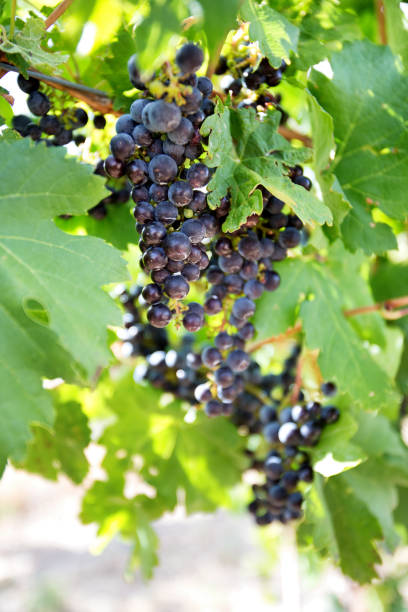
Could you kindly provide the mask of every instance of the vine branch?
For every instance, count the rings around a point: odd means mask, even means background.
[[[343,311],[344,316],[347,318],[373,312],[379,312],[384,319],[391,320],[397,320],[408,315],[408,295],[403,297],[390,299],[383,302],[376,303],[372,305],[360,307]],[[263,339],[253,344],[249,347],[248,352],[252,353],[266,345],[274,343],[282,342],[301,331],[302,327],[301,322],[297,322],[294,326],[289,328],[281,334]],[[400,308],[403,306],[407,306],[406,308]]]
[[[44,25],[46,30],[50,28],[69,7],[75,0],[63,0],[52,12],[46,20]]]
[[[376,0],[376,11],[379,34],[380,41],[382,45],[387,45],[387,38],[385,18],[385,9],[383,0]]]

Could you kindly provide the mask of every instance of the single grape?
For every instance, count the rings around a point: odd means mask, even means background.
[[[302,175],[300,176],[296,176],[292,179],[295,184],[303,187],[307,190],[310,191],[312,186],[312,181],[307,177]]]
[[[163,185],[159,185],[155,183],[154,183],[150,186],[149,191],[149,198],[154,201],[154,202],[159,203],[162,201],[167,200],[167,195],[168,191],[167,186]]]
[[[143,125],[136,125],[133,130],[131,134],[135,144],[140,147],[149,147],[153,142],[153,136],[151,132]]]
[[[269,422],[262,430],[263,436],[265,437],[266,441],[272,444],[280,441],[278,436],[280,427],[279,423],[275,422]]]
[[[215,295],[211,295],[205,300],[204,305],[204,309],[207,314],[211,316],[217,314],[222,311],[223,307],[222,301],[219,297]]]
[[[185,147],[181,145],[176,144],[167,139],[163,143],[163,153],[173,158],[178,165],[182,164],[184,157]]]
[[[203,325],[203,321],[201,317],[197,314],[193,312],[187,312],[182,319],[183,325],[188,332],[196,332],[201,329]]]
[[[273,291],[277,289],[279,287],[280,283],[280,276],[277,272],[272,270],[273,271],[265,271],[263,275],[263,279],[262,281],[267,291]]]
[[[206,209],[207,205],[206,194],[200,191],[193,191],[193,198],[190,203],[189,202],[188,208],[194,212],[197,213],[203,212]]]
[[[269,456],[265,461],[264,466],[264,470],[268,477],[272,479],[272,480],[276,480],[280,478],[284,470],[282,459],[280,456]]]
[[[51,107],[50,99],[44,94],[38,91],[33,91],[29,96],[27,100],[27,105],[31,113],[37,116],[43,116],[47,114]]]
[[[294,227],[286,227],[279,235],[279,241],[281,245],[285,248],[293,248],[299,245],[301,241],[301,234],[299,230]]]
[[[144,186],[134,186],[131,193],[133,201],[136,203],[142,201],[147,201],[149,198],[149,193],[146,187]]]
[[[202,163],[198,163],[191,165],[187,172],[187,180],[190,184],[192,188],[197,189],[205,186],[209,182],[211,175],[210,171],[208,167]]]
[[[245,371],[248,367],[250,363],[250,359],[247,353],[241,349],[235,349],[230,352],[227,358],[226,362],[229,367],[235,372],[239,373]]]
[[[277,412],[275,407],[270,405],[264,405],[261,409],[259,413],[259,417],[262,423],[266,424],[272,422],[276,422],[277,420]]]
[[[224,256],[230,255],[231,254],[233,250],[232,243],[230,239],[226,237],[222,237],[217,240],[214,249],[217,255]]]
[[[164,243],[164,248],[166,253],[168,257],[176,261],[185,261],[191,253],[192,246],[190,240],[184,233],[180,232],[174,232],[168,235],[167,236]]]
[[[139,202],[133,210],[133,214],[136,220],[140,223],[144,224],[148,221],[152,221],[154,217],[154,208],[147,202]]]
[[[324,395],[328,397],[330,397],[334,396],[337,392],[337,388],[334,382],[323,382],[321,386],[321,390]]]
[[[264,285],[259,281],[255,279],[251,279],[246,282],[244,286],[244,295],[253,300],[259,298],[262,294],[264,290]]]
[[[128,163],[126,167],[126,173],[129,178],[133,184],[144,184],[147,180],[147,165],[144,161],[139,159],[135,159]]]
[[[166,238],[167,232],[165,227],[161,222],[155,221],[150,223],[144,227],[141,236],[143,241],[148,245],[158,245]]]
[[[25,93],[30,94],[38,90],[40,85],[40,81],[33,77],[24,78],[21,74],[19,74],[17,80],[18,87]]]
[[[240,240],[238,247],[239,252],[246,260],[255,261],[259,260],[263,255],[262,246],[257,237],[253,235],[248,235]]]
[[[243,258],[237,252],[233,252],[229,255],[223,255],[219,257],[218,264],[221,270],[226,274],[239,272],[242,267],[243,263]]]
[[[187,235],[191,242],[191,243],[196,244],[201,243],[205,236],[205,229],[203,225],[200,220],[196,219],[187,219],[182,225],[180,229],[183,233]]]
[[[218,233],[220,228],[218,220],[212,215],[205,212],[200,218],[200,222],[204,225],[206,234],[206,238],[212,238]]]
[[[244,282],[242,278],[237,274],[229,274],[224,277],[224,285],[226,289],[229,294],[237,294],[237,295],[241,294],[244,286]]]
[[[155,327],[161,328],[167,326],[173,316],[169,308],[165,305],[161,303],[157,304],[153,304],[147,311],[147,316],[149,323]]]
[[[172,103],[168,103],[163,100],[157,100],[145,106],[142,112],[142,120],[146,128],[153,132],[168,133],[176,129],[182,120],[180,108],[176,105]]]
[[[222,360],[222,356],[220,352],[217,348],[213,347],[206,347],[202,352],[202,361],[205,366],[211,369],[215,369],[220,364]]]
[[[314,475],[313,470],[310,466],[306,466],[301,468],[298,472],[299,479],[302,481],[307,482],[309,483],[313,481]]]
[[[167,184],[171,182],[177,175],[177,165],[175,161],[170,156],[163,154],[159,154],[152,158],[148,165],[148,171],[150,179],[154,182],[160,185]]]
[[[160,270],[166,266],[168,260],[166,255],[164,251],[161,247],[149,247],[143,255],[143,263],[146,270],[151,271],[156,270]]]
[[[300,439],[299,432],[298,428],[296,424],[292,422],[286,422],[281,425],[279,431],[278,438],[279,436],[279,441],[283,444],[297,444]]]
[[[159,302],[162,296],[162,292],[160,286],[155,283],[150,283],[143,288],[142,292],[142,296],[147,303],[151,304]]]
[[[138,99],[133,102],[130,107],[130,114],[133,120],[137,123],[142,123],[142,112],[145,106],[151,102],[153,101],[149,99]]]
[[[268,489],[268,496],[274,505],[279,506],[284,506],[288,498],[288,493],[285,488],[280,485],[274,485]]]
[[[226,332],[223,331],[219,332],[215,338],[214,342],[216,347],[221,351],[227,350],[233,347],[234,343],[232,336],[231,336]]]
[[[104,116],[102,115],[95,115],[93,120],[94,126],[97,129],[104,129],[106,125],[106,120]]]
[[[242,297],[237,299],[234,304],[232,308],[232,313],[236,318],[245,320],[251,317],[255,312],[255,303],[250,299],[246,297]]]
[[[335,422],[339,419],[340,415],[339,411],[336,407],[332,406],[324,406],[321,411],[321,417],[324,423],[326,424],[330,424]]]
[[[131,135],[136,125],[136,123],[130,114],[123,114],[116,122],[115,128],[117,134],[124,133],[128,133],[126,134]],[[81,108],[77,110],[82,110]]]
[[[182,181],[175,181],[170,187],[168,191],[168,196],[170,201],[175,205],[179,207],[183,207],[188,205],[191,201],[193,197],[193,192],[191,187],[188,182]]]
[[[252,339],[255,333],[255,329],[254,325],[250,322],[248,322],[239,330],[238,335],[241,338],[245,341]]]
[[[217,400],[216,399],[212,399],[206,403],[204,410],[207,416],[212,417],[218,416],[222,414],[223,412],[223,404]]]
[[[224,388],[230,386],[234,381],[235,376],[231,369],[227,366],[222,366],[216,370],[214,375],[214,379],[217,385]]]
[[[192,137],[194,132],[194,128],[190,120],[184,117],[182,117],[180,122],[176,129],[168,133],[168,137],[174,144],[181,145],[185,145],[189,142]]]
[[[165,226],[167,227],[176,221],[178,214],[178,209],[170,202],[165,200],[158,203],[154,210],[154,218]]]
[[[116,159],[123,161],[131,157],[133,153],[135,148],[135,144],[132,138],[129,134],[121,133],[116,135],[111,139],[110,146],[111,153],[113,154]]]
[[[123,162],[115,158],[115,157],[111,155],[106,158],[104,163],[104,167],[106,174],[113,178],[118,178],[123,176],[125,170],[125,166]]]
[[[319,438],[321,434],[321,428],[313,421],[306,421],[300,428],[300,432],[304,442],[309,445],[313,445]]]
[[[189,284],[183,276],[178,274],[174,274],[166,278],[164,282],[164,289],[167,295],[171,298],[178,300],[185,298],[189,292],[190,288]]]
[[[60,122],[58,118],[54,115],[46,115],[41,117],[39,125],[43,132],[49,135],[54,135],[54,136],[58,134],[62,127]]]
[[[196,72],[201,66],[204,60],[204,56],[203,52],[200,47],[190,42],[185,44],[177,51],[176,58],[176,62],[178,66],[182,72],[187,73]]]
[[[145,84],[141,81],[141,77],[137,62],[137,55],[133,54],[129,59],[127,64],[129,79],[134,87],[141,90],[145,89]]]
[[[185,101],[183,105],[179,108],[183,113],[187,115],[194,114],[200,110],[200,106],[203,100],[203,96],[200,90],[196,87],[192,87],[191,92],[187,93],[188,92],[183,92],[183,96]]]
[[[200,277],[200,271],[199,267],[195,264],[188,263],[186,264],[185,264],[181,271],[182,275],[190,282],[192,282],[197,281]]]

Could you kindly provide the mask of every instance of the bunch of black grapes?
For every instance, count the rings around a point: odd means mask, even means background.
[[[31,138],[34,142],[45,141],[48,146],[63,146],[68,144],[73,141],[77,145],[82,144],[85,140],[85,136],[80,133],[75,135],[75,131],[84,127],[88,121],[88,115],[84,109],[77,107],[66,109],[58,115],[51,112],[52,108],[52,103],[48,96],[44,93],[40,91],[40,81],[33,77],[25,78],[19,74],[17,81],[19,87],[24,93],[28,94],[27,103],[29,109],[33,116],[19,115],[14,116],[12,122],[12,126],[21,136]]]
[[[324,405],[316,401],[307,401],[301,389],[295,403],[286,399],[293,391],[300,348],[296,346],[279,374],[263,374],[257,362],[251,358],[247,369],[236,377],[234,384],[239,388],[239,394],[230,402],[220,402],[214,399],[211,387],[217,385],[216,379],[208,382],[200,352],[194,351],[194,336],[186,333],[175,348],[171,346],[166,330],[143,324],[142,307],[137,303],[143,289],[139,286],[122,292],[120,299],[126,311],[123,318],[124,327],[118,334],[122,342],[122,353],[124,357],[143,356],[146,360],[135,367],[134,378],[137,383],[144,379],[155,387],[172,394],[196,407],[206,401],[204,411],[210,417],[222,415],[229,418],[243,436],[249,437],[253,434],[261,434],[263,441],[255,452],[247,449],[246,454],[250,460],[250,469],[257,470],[262,476],[264,483],[253,485],[254,498],[248,507],[258,525],[267,525],[275,521],[284,523],[301,518],[303,500],[302,483],[312,483],[314,474],[306,448],[317,445],[323,429],[339,419],[339,411],[334,405]],[[323,395],[332,396],[337,392],[334,383],[323,383],[322,388]]]

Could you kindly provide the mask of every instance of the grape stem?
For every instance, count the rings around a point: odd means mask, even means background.
[[[10,26],[9,35],[10,39],[13,39],[15,30],[15,22],[17,6],[17,0],[11,0],[11,7],[10,22]]]
[[[75,0],[63,0],[52,12],[46,20],[44,25],[46,30],[50,28],[69,7]]]
[[[383,0],[376,0],[376,11],[378,27],[379,36],[381,44],[387,45],[387,38],[385,18],[385,9]]]
[[[344,316],[348,318],[350,317],[377,312],[386,320],[397,320],[408,315],[408,295],[403,297],[390,299],[367,306],[360,307],[343,311]],[[289,328],[281,334],[263,339],[251,345],[248,349],[250,353],[254,352],[266,345],[273,343],[283,342],[292,336],[297,334],[302,330],[302,326],[301,322],[297,322],[294,326]],[[406,308],[400,308],[406,306]]]

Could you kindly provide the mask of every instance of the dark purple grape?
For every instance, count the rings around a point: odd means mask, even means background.
[[[135,144],[133,138],[129,134],[121,133],[114,136],[111,140],[110,144],[110,148],[111,152],[116,159],[123,161],[131,157],[134,152]]]
[[[169,259],[166,268],[168,270],[172,273],[176,273],[181,272],[184,266],[184,262],[182,261],[176,261]]]
[[[257,277],[258,273],[258,266],[256,262],[250,261],[244,261],[242,268],[239,273],[240,277],[245,280],[255,279]]]
[[[167,194],[168,190],[167,186],[163,185],[158,185],[154,183],[150,186],[149,191],[149,195],[150,199],[157,203],[159,203],[165,200],[167,200]]]
[[[168,103],[162,100],[157,100],[146,105],[142,112],[142,120],[146,128],[153,132],[166,133],[170,132],[176,129],[180,123],[181,119],[181,112],[179,107],[172,103]]]
[[[212,215],[205,212],[200,218],[200,222],[204,225],[206,234],[206,238],[212,238],[218,233],[220,228],[218,220]]]
[[[219,332],[215,338],[214,342],[216,347],[221,351],[231,349],[234,345],[234,341],[232,337],[226,332],[221,331],[223,332]]]
[[[191,139],[193,135],[194,131],[193,125],[189,119],[182,117],[180,122],[176,129],[168,133],[168,137],[174,144],[179,145],[186,145]]]
[[[268,258],[272,256],[274,252],[275,247],[274,242],[270,239],[266,238],[262,238],[260,242],[261,242],[262,252],[262,258]]]
[[[249,318],[254,315],[255,309],[255,303],[250,299],[246,297],[242,297],[237,299],[234,304],[232,308],[232,314],[238,319],[245,320]]]
[[[213,90],[213,85],[210,79],[206,77],[199,77],[197,81],[197,86],[203,95],[207,97],[210,96]]]
[[[136,145],[140,147],[149,147],[153,142],[153,136],[151,132],[143,125],[136,125],[132,131],[132,137]]]
[[[185,101],[183,105],[180,108],[183,113],[187,115],[193,114],[197,112],[200,108],[203,98],[201,91],[196,87],[192,87],[190,92],[183,92],[183,96]]]
[[[26,131],[26,135],[32,139],[34,141],[38,141],[41,139],[42,133],[40,126],[34,123],[31,123],[27,126]]]
[[[255,279],[251,279],[246,282],[244,286],[244,295],[253,300],[259,298],[262,294],[265,288],[263,284],[259,281]]]
[[[301,468],[298,472],[299,479],[302,481],[307,482],[309,483],[313,481],[314,475],[313,470],[310,466],[306,466]]]
[[[168,260],[166,255],[164,251],[161,247],[149,247],[145,252],[143,256],[143,263],[146,270],[151,271],[156,270],[160,270],[166,266]]]
[[[259,413],[259,417],[262,423],[266,424],[272,422],[276,422],[277,420],[277,412],[275,407],[270,405],[264,405],[261,409]]]
[[[206,236],[204,227],[200,220],[196,219],[187,219],[182,225],[180,229],[183,233],[187,235],[191,242],[191,243],[196,244],[201,243]]]
[[[321,417],[324,423],[326,424],[330,424],[335,422],[339,419],[340,415],[339,411],[336,407],[332,406],[324,406],[321,411]]]
[[[221,399],[223,402],[228,403],[233,402],[238,396],[240,392],[239,388],[234,384],[231,385],[226,387],[218,386],[217,390],[217,394],[220,400]]]
[[[313,445],[319,438],[321,434],[321,428],[313,421],[306,421],[300,428],[300,432],[304,442],[309,445]]]
[[[40,118],[39,125],[43,132],[49,135],[57,135],[61,128],[61,124],[58,118],[54,115],[46,115]]]
[[[164,248],[168,257],[176,261],[185,261],[191,253],[192,247],[191,243],[189,239],[184,233],[180,232],[174,232],[171,234],[167,235],[164,244]]]
[[[207,297],[204,303],[204,309],[207,314],[211,316],[217,314],[222,311],[223,307],[222,301],[219,297],[215,295],[210,295],[212,296]]]
[[[229,274],[224,277],[224,285],[226,289],[229,294],[234,294],[238,295],[242,293],[244,282],[242,278],[237,274]]]
[[[139,223],[144,224],[148,221],[153,221],[154,215],[154,208],[147,202],[139,202],[133,210],[133,214],[135,218]]]
[[[104,163],[104,167],[106,174],[113,178],[118,178],[124,175],[125,170],[125,166],[123,162],[117,159],[113,155],[109,155],[106,159]]]
[[[162,201],[158,203],[154,210],[154,218],[165,226],[169,226],[176,221],[178,215],[178,211],[176,207],[172,203],[168,201]]]
[[[55,137],[53,143],[58,146],[63,146],[68,144],[72,141],[73,135],[72,130],[62,128]]]
[[[302,423],[306,421],[310,416],[305,406],[299,404],[292,407],[291,412],[291,419],[296,423]]]
[[[184,146],[176,144],[167,139],[163,143],[163,153],[173,158],[177,164],[181,164],[184,159],[184,153],[185,149]]]
[[[306,408],[311,418],[315,418],[316,419],[320,417],[321,413],[321,405],[319,402],[311,401],[306,404]]]
[[[286,227],[279,235],[279,241],[281,245],[285,248],[293,248],[299,245],[301,241],[301,234],[299,230],[294,227]]]
[[[165,226],[159,222],[155,221],[150,223],[144,227],[141,236],[143,241],[148,245],[157,245],[161,243],[166,237],[167,233]]]
[[[250,322],[248,322],[239,330],[238,335],[241,338],[245,341],[252,339],[255,333],[255,329],[254,325]]]
[[[259,260],[263,254],[262,246],[257,237],[252,235],[248,235],[240,240],[238,247],[239,252],[246,260],[255,261]]]
[[[133,102],[130,107],[130,114],[133,120],[137,123],[141,123],[142,121],[142,112],[145,106],[151,102],[152,102],[152,100],[146,99],[138,99]]]
[[[159,154],[152,158],[148,165],[148,169],[149,175],[152,181],[160,185],[168,184],[170,182],[177,176],[177,165],[175,161],[170,156],[163,154]]]
[[[144,161],[139,159],[135,159],[127,164],[126,169],[126,173],[130,180],[134,184],[142,184],[147,181],[147,165]]]
[[[151,304],[159,302],[162,296],[162,292],[160,286],[155,283],[150,283],[143,288],[142,292],[142,296],[147,303]]]
[[[237,329],[239,330],[240,329],[245,325],[245,319],[238,319],[235,315],[231,314],[229,318],[229,323]],[[243,341],[240,338],[241,342]]]
[[[278,436],[280,427],[279,423],[275,422],[271,422],[266,425],[265,426],[262,431],[264,437],[265,437],[266,441],[272,444],[280,441]]]
[[[126,133],[131,136],[136,125],[136,123],[130,114],[123,114],[117,121],[115,127],[117,135],[118,134],[122,133]]]
[[[268,477],[273,480],[278,480],[281,476],[284,470],[282,461],[282,457],[273,455],[266,458],[264,465],[264,470]]]
[[[187,180],[194,189],[200,188],[205,186],[209,182],[211,175],[210,171],[208,167],[202,163],[196,163],[189,168],[187,172]]]
[[[161,328],[167,326],[173,316],[169,308],[165,305],[161,303],[151,305],[147,312],[147,316],[149,323],[155,327]]]
[[[212,399],[206,403],[204,410],[207,416],[212,417],[218,416],[222,414],[223,414],[223,404],[217,400],[216,399]]]
[[[321,390],[323,394],[327,397],[331,397],[337,394],[337,388],[334,382],[323,382],[321,386]]]
[[[141,90],[145,90],[145,86],[141,79],[141,75],[137,63],[137,55],[133,54],[129,59],[127,64],[129,79],[134,87]]]
[[[296,424],[292,422],[286,422],[281,425],[279,431],[278,438],[279,436],[279,441],[283,444],[296,445],[300,439],[299,432],[298,428]]]
[[[224,74],[228,69],[228,65],[226,56],[220,55],[217,65],[215,69],[215,73],[216,75],[220,75]]]
[[[200,128],[201,124],[202,124],[206,117],[202,110],[198,110],[197,112],[189,115],[189,119],[193,125],[194,128],[196,129]]]
[[[198,260],[198,265],[201,271],[202,270],[206,270],[209,265],[210,261],[206,253],[204,252],[202,252],[200,258],[199,262]]]
[[[272,503],[277,506],[284,506],[288,498],[288,493],[285,488],[280,485],[274,485],[268,489],[268,496]]]
[[[245,371],[248,367],[250,363],[250,359],[247,353],[241,349],[235,349],[230,352],[227,358],[226,362],[229,367],[235,372],[239,373]]]
[[[215,265],[211,265],[208,269],[206,273],[206,275],[207,279],[210,284],[217,285],[224,281],[224,275],[220,269]]]
[[[188,263],[200,264],[201,260],[202,252],[200,248],[196,245],[191,244],[191,251],[186,261]]]
[[[44,94],[38,91],[33,91],[28,97],[27,101],[27,105],[31,113],[37,116],[43,116],[47,114],[51,108],[51,104],[49,98]]]
[[[243,258],[237,252],[233,252],[229,255],[223,255],[219,257],[218,264],[221,270],[226,274],[235,273],[239,272],[242,267],[243,263]]]
[[[146,152],[150,160],[155,156],[163,153],[163,141],[159,138],[155,138],[157,139],[154,139],[151,145],[146,150]]]
[[[193,198],[188,207],[190,209],[194,212],[197,213],[203,212],[206,209],[207,205],[206,194],[200,191],[193,191]]]
[[[183,276],[179,274],[175,275],[172,275],[166,278],[164,282],[164,289],[167,295],[171,298],[178,300],[185,298],[189,292],[190,288],[189,284]]]
[[[307,177],[302,175],[300,176],[295,176],[292,180],[295,184],[303,187],[307,190],[310,191],[312,186],[312,181]]]
[[[183,73],[187,73],[196,72],[201,66],[204,60],[204,56],[203,52],[200,47],[191,42],[185,44],[177,51],[176,58],[176,62],[178,66]]]
[[[137,186],[133,187],[131,195],[132,195],[132,198],[135,203],[142,201],[147,201],[149,198],[149,193],[146,187],[144,186]]]
[[[206,98],[204,98],[201,104],[201,109],[205,114],[207,116],[211,115],[214,113],[215,105],[210,99]]]
[[[263,281],[264,286],[267,291],[273,291],[277,289],[279,287],[280,283],[280,276],[277,272],[272,270],[273,271],[268,270],[264,272],[263,277]]]
[[[20,90],[27,94],[30,94],[38,90],[40,85],[40,81],[33,77],[24,78],[20,73],[17,79],[17,83]]]
[[[208,383],[204,383],[197,386],[194,391],[194,396],[196,400],[200,403],[207,402],[211,400],[212,398],[211,389],[210,391],[210,386]]]
[[[156,270],[152,270],[151,277],[153,281],[160,284],[164,282],[164,281],[170,274],[170,272],[164,268]],[[167,260],[166,258],[166,262],[167,264]]]
[[[183,207],[188,205],[191,201],[193,197],[193,192],[191,187],[188,182],[182,181],[175,181],[170,187],[168,191],[168,195],[169,199],[172,203],[178,207]]]
[[[184,277],[190,282],[192,282],[197,281],[200,277],[200,271],[199,267],[195,264],[188,263],[186,264],[185,264],[181,272]]]
[[[106,120],[104,116],[102,115],[95,115],[93,121],[95,129],[104,129],[106,125]]]
[[[183,325],[187,331],[192,333],[200,330],[203,325],[203,321],[201,317],[197,314],[193,312],[188,312],[184,315],[183,320]]]
[[[206,347],[203,351],[201,356],[203,364],[207,367],[211,369],[215,369],[222,361],[222,356],[220,352],[217,348],[213,347]]]
[[[230,255],[231,254],[233,250],[232,243],[230,239],[226,237],[222,237],[217,240],[214,249],[217,255],[224,256]]]
[[[231,369],[227,366],[222,366],[216,370],[214,375],[214,379],[217,385],[224,388],[229,386],[233,383],[235,378],[234,374]]]

